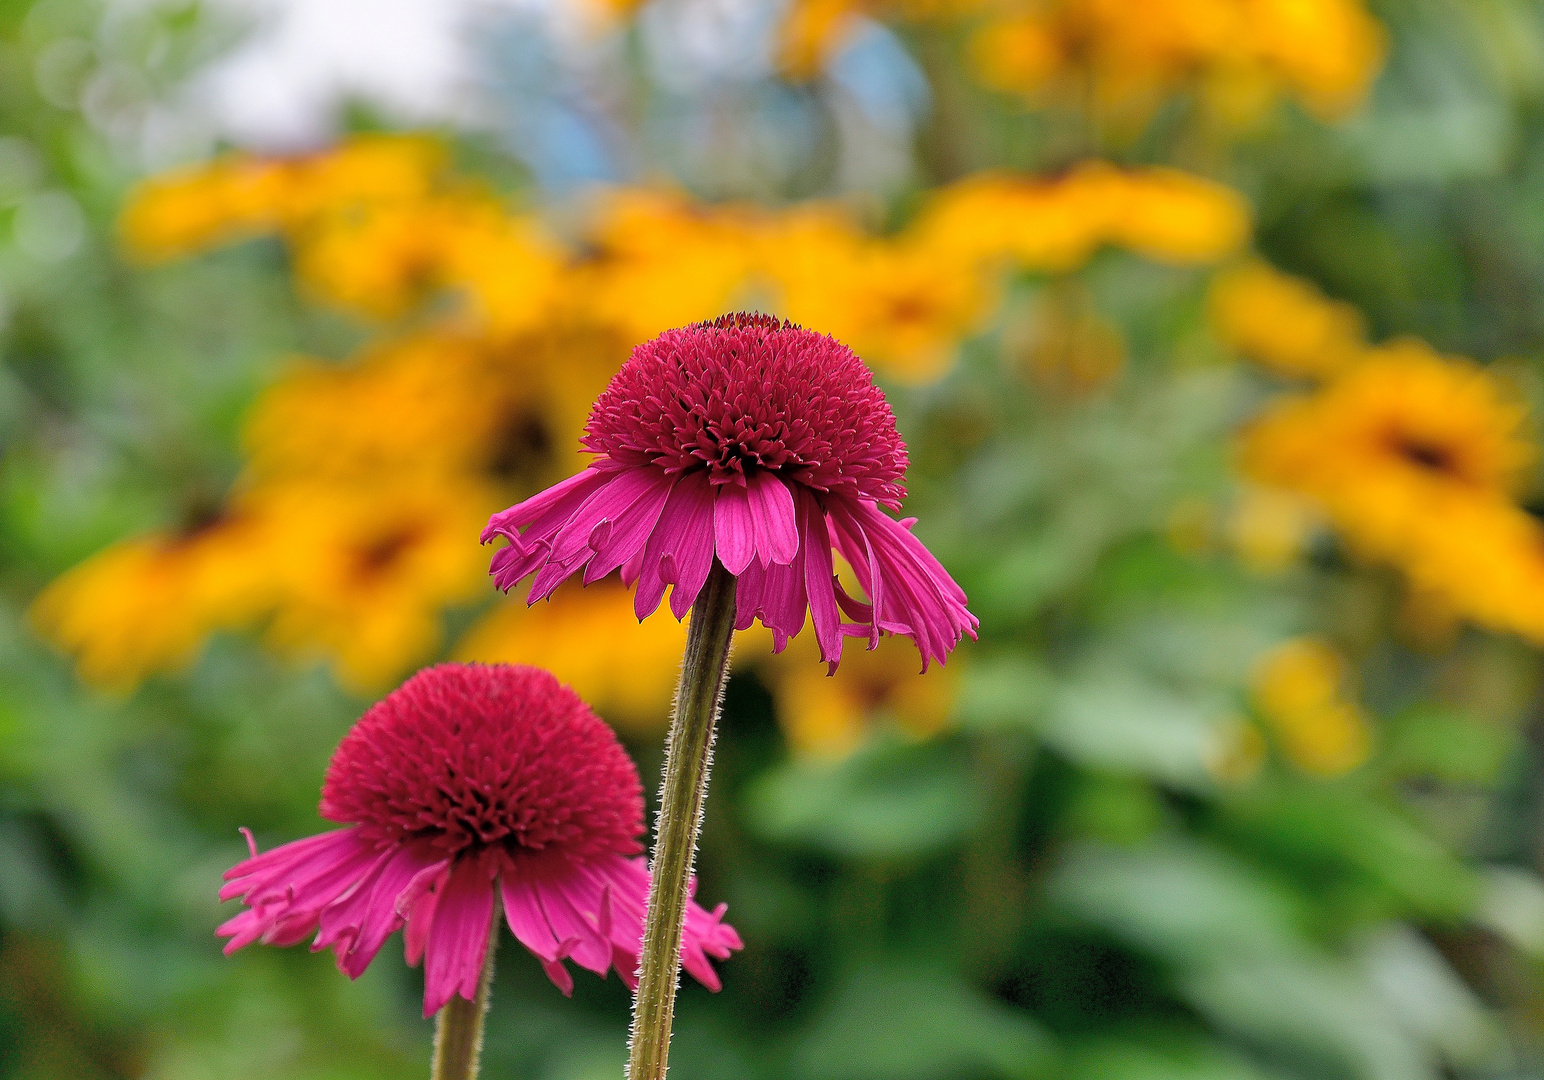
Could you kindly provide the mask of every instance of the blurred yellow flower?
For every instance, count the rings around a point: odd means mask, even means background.
[[[240,153],[150,179],[132,191],[120,220],[120,233],[130,252],[149,261],[172,258],[238,239],[276,231],[304,228],[320,214],[339,213],[379,203],[402,203],[426,198],[448,160],[443,145],[427,137],[398,135],[359,135],[323,153],[293,158],[260,158]]]
[[[277,604],[268,627],[268,641],[286,655],[326,658],[344,685],[363,694],[380,690],[414,664],[431,658],[442,639],[441,610],[451,604],[469,601],[486,589],[487,552],[477,543],[481,526],[502,501],[497,494],[470,485],[441,482],[380,487],[294,483],[256,489],[247,498],[280,524],[264,567],[278,588]]]
[[[1505,498],[1536,454],[1520,430],[1526,413],[1484,369],[1464,361],[1442,358],[1422,343],[1409,338],[1369,351],[1367,358],[1312,396],[1290,396],[1276,403],[1243,436],[1240,461],[1246,474],[1260,483],[1300,493],[1318,502],[1355,550],[1370,557],[1403,561],[1413,540],[1428,522],[1441,522],[1452,505],[1476,497]]]
[[[1144,121],[1169,93],[1197,85],[1225,118],[1249,119],[1278,92],[1295,94],[1310,110],[1329,119],[1357,105],[1383,61],[1385,33],[1359,0],[1145,0],[1140,5],[1111,0],[1048,0],[1042,3],[1004,6],[1005,10],[976,31],[971,55],[984,84],[1037,101],[1049,94],[1088,95],[1095,110],[1131,113]]]
[[[1252,697],[1257,710],[1269,722],[1286,756],[1299,768],[1319,776],[1336,776],[1350,771],[1367,760],[1372,742],[1370,726],[1358,705],[1345,697],[1346,671],[1341,657],[1325,642],[1316,638],[1297,638],[1281,644],[1261,658],[1252,674]]]
[[[582,247],[571,270],[566,299],[580,318],[613,329],[629,343],[645,340],[666,329],[713,317],[732,309],[754,266],[754,222],[744,211],[695,205],[680,194],[644,189],[613,189],[599,194],[591,207]]]
[[[550,601],[528,608],[521,597],[501,604],[469,630],[455,648],[456,660],[521,663],[547,668],[617,726],[646,735],[663,731],[668,725],[676,679],[685,641],[687,623],[660,616],[639,621],[634,613],[632,592],[612,576],[585,587],[572,583],[561,587]]]
[[[1075,268],[1105,244],[1116,244],[1157,260],[1184,264],[1212,262],[1236,250],[1249,235],[1249,210],[1240,195],[1221,185],[1177,170],[1155,168],[1122,170],[1103,162],[1085,162],[1060,178],[1046,180],[1001,173],[981,173],[939,190],[926,203],[912,229],[936,251],[954,251],[958,259],[1007,260],[1028,269],[1062,273]]]
[[[1336,375],[1358,360],[1367,348],[1363,317],[1352,305],[1328,299],[1309,282],[1278,271],[1257,259],[1223,271],[1213,282],[1208,297],[1210,321],[1223,342],[1270,371],[1283,377],[1321,380]]]
[[[1479,496],[1448,501],[1417,528],[1403,563],[1414,593],[1422,597],[1428,617],[1442,615],[1442,609],[1492,629],[1520,634],[1537,645],[1544,645],[1544,524],[1527,512],[1501,498]]]
[[[115,693],[127,693],[151,673],[181,670],[193,661],[211,632],[249,625],[271,600],[272,585],[261,568],[262,553],[270,540],[274,523],[261,515],[245,510],[229,513],[177,534],[156,534],[120,542],[100,552],[55,580],[34,601],[30,614],[34,626],[52,644],[75,659],[79,675],[90,684]]]
[[[939,378],[952,366],[960,340],[973,334],[996,306],[996,285],[977,262],[956,258],[957,246],[933,243],[929,234],[892,240],[870,238],[857,232],[835,210],[820,208],[791,213],[767,231],[761,246],[766,275],[775,284],[774,310],[803,325],[817,327],[847,344],[881,373],[902,381],[925,382]]]

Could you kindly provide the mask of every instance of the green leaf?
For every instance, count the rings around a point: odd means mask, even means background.
[[[893,961],[860,967],[838,986],[829,1007],[795,1051],[795,1074],[808,1080],[932,1080],[979,1074],[1023,1080],[1043,1075],[1054,1059],[1051,1041],[1029,1016],[985,995],[950,972],[909,961]]]

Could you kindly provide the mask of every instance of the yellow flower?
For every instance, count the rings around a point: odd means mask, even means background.
[[[990,21],[979,29],[970,41],[970,57],[983,82],[988,86],[1034,99],[1038,98],[1069,61],[1064,52],[1063,42],[1043,18],[1035,15],[1010,15]]]
[[[294,483],[256,489],[245,498],[282,524],[264,566],[278,588],[278,602],[267,632],[270,643],[285,654],[328,659],[342,684],[360,693],[377,692],[413,665],[432,657],[442,637],[441,609],[474,598],[486,587],[487,552],[478,544],[479,531],[500,498],[474,486],[443,481],[423,484],[337,487],[324,484]]]
[[[42,592],[31,607],[32,623],[47,640],[75,658],[79,675],[89,683],[114,693],[127,693],[151,673],[179,671],[192,663],[210,633],[249,624],[269,602],[272,590],[260,568],[262,553],[270,540],[273,523],[258,514],[238,510],[178,534],[156,534],[115,544],[62,575]]]
[[[1520,634],[1537,645],[1544,645],[1544,526],[1533,516],[1502,498],[1478,494],[1468,499],[1451,499],[1416,528],[1403,563],[1414,593],[1425,598],[1428,608],[1435,605],[1491,629]]]
[[[1271,725],[1287,757],[1302,770],[1321,776],[1336,776],[1350,771],[1364,762],[1371,751],[1371,731],[1366,718],[1358,706],[1344,697],[1346,674],[1342,659],[1324,641],[1314,638],[1300,638],[1283,643],[1262,657],[1251,677],[1254,705]]]
[[[274,231],[302,228],[319,215],[375,203],[408,201],[425,197],[444,167],[444,149],[434,140],[411,136],[360,136],[322,154],[286,159],[264,159],[242,154],[230,155],[205,165],[176,171],[144,182],[131,194],[120,220],[120,233],[129,250],[143,259],[156,260],[182,256],[208,247]]]
[[[1176,170],[1161,168],[1149,168],[1131,171],[1111,194],[1108,241],[1158,261],[1182,264],[1207,263],[1223,257],[1240,247],[1249,236],[1250,214],[1242,197],[1224,186]]]
[[[616,725],[645,735],[660,732],[668,726],[676,677],[686,637],[686,623],[662,616],[639,621],[634,613],[632,591],[610,577],[583,588],[573,583],[561,587],[551,601],[530,608],[518,597],[498,606],[463,637],[454,651],[457,659],[466,661],[522,663],[547,668]]]
[[[1353,306],[1326,298],[1310,283],[1280,272],[1261,261],[1252,260],[1219,274],[1212,284],[1208,300],[1211,321],[1222,341],[1272,372],[1285,377],[1321,380],[1339,373],[1356,361],[1367,348],[1362,317]]]
[[[678,194],[642,189],[614,189],[600,195],[591,211],[580,258],[571,269],[566,295],[578,318],[613,330],[630,343],[645,340],[666,329],[710,318],[732,309],[752,269],[754,236],[752,219],[742,211],[697,206]]]
[[[1026,11],[1011,6],[977,30],[971,53],[984,84],[1037,99],[1055,86],[1089,98],[1098,111],[1131,114],[1144,121],[1168,94],[1198,84],[1225,117],[1249,119],[1277,92],[1293,92],[1312,110],[1331,119],[1359,103],[1384,57],[1384,31],[1359,0],[1146,0],[1138,5],[1116,0],[1047,0]]]
[[[1243,23],[1253,53],[1297,92],[1307,106],[1327,120],[1341,115],[1358,105],[1383,62],[1387,40],[1383,27],[1355,0],[1250,0]]]
[[[290,170],[282,163],[242,157],[230,157],[207,165],[178,170],[143,182],[131,193],[119,223],[119,234],[130,253],[146,261],[172,259],[208,247],[271,232],[278,227],[292,189]]]
[[[1485,370],[1466,362],[1442,358],[1413,338],[1371,350],[1365,360],[1312,396],[1287,398],[1275,405],[1245,433],[1240,456],[1244,471],[1256,481],[1303,494],[1319,503],[1355,550],[1372,557],[1403,562],[1413,539],[1428,522],[1440,522],[1453,505],[1479,498],[1505,498],[1535,455],[1520,431],[1525,412]]]
[[[491,334],[500,338],[544,331],[569,284],[563,274],[564,251],[529,216],[510,214],[492,202],[462,202],[444,224],[445,233],[440,242],[441,278],[445,287],[463,290],[470,301],[471,315]]]
[[[972,334],[996,305],[996,288],[977,264],[954,258],[954,245],[935,245],[929,235],[878,240],[859,233],[834,208],[814,207],[791,213],[766,233],[761,246],[764,271],[776,290],[775,310],[802,325],[817,327],[849,345],[879,372],[905,382],[927,382],[941,377],[953,365],[959,340]]]
[[[994,173],[979,174],[938,191],[924,207],[914,228],[936,250],[955,250],[960,257],[982,260],[1006,259],[1032,270],[1065,272],[1076,268],[1104,244],[1120,245],[1157,260],[1179,263],[1211,262],[1235,250],[1249,234],[1249,213],[1241,197],[1224,186],[1171,169],[1120,170],[1098,161],[1084,163],[1060,178],[1045,180]]]
[[[384,479],[468,477],[512,487],[517,494],[572,471],[588,405],[615,364],[612,353],[600,354],[588,343],[566,336],[550,342],[528,339],[506,343],[444,329],[432,329],[370,344],[345,365],[302,359],[263,393],[249,412],[243,432],[251,479],[374,483]]]
[[[862,16],[881,18],[891,17],[914,22],[934,22],[957,18],[981,9],[989,0],[793,0],[787,7],[777,34],[776,53],[780,68],[785,76],[798,80],[807,80],[817,75],[827,61],[843,44]]]

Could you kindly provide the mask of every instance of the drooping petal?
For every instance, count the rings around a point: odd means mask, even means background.
[[[398,898],[421,871],[437,861],[431,849],[421,844],[409,844],[386,852],[354,893],[328,907],[321,915],[321,931],[313,945],[313,950],[332,946],[339,969],[350,978],[359,978],[391,934],[402,927],[404,920],[397,907]]]
[[[729,573],[739,576],[756,556],[756,538],[747,489],[737,484],[723,484],[716,488],[714,510],[715,544],[717,556]]]
[[[668,474],[658,473],[627,508],[618,515],[596,549],[596,554],[586,568],[585,583],[589,584],[624,565],[636,555],[640,555],[657,523],[676,480]]]
[[[572,939],[563,941],[555,934],[543,911],[533,883],[507,867],[500,880],[505,916],[512,933],[528,950],[543,961],[555,962],[571,954],[573,946],[578,943]]]
[[[672,609],[681,619],[694,600],[711,568],[713,549],[713,500],[711,486],[704,472],[680,477],[672,490],[644,551],[635,598],[635,612],[641,620],[658,607],[666,585],[673,583]],[[685,606],[675,610],[684,599]]]
[[[763,470],[755,470],[747,479],[747,494],[753,525],[758,556],[763,565],[791,563],[799,549],[799,535],[792,492],[787,484],[773,473]]]
[[[230,872],[236,874],[255,865],[261,869],[257,874],[236,877],[220,891],[225,899],[240,895],[247,909],[218,927],[216,935],[230,938],[223,950],[229,954],[255,941],[278,946],[297,944],[318,928],[320,913],[325,907],[357,886],[379,857],[375,849],[359,838],[357,829],[345,829],[285,845],[241,863]]]
[[[476,998],[489,942],[495,900],[493,882],[495,861],[483,855],[456,859],[435,911],[425,953],[425,1017],[432,1016],[456,994],[469,1001]]]
[[[932,659],[943,662],[964,636],[975,637],[979,621],[967,610],[964,592],[904,524],[890,518],[873,503],[855,500],[831,500],[827,507],[842,548],[872,599],[874,627],[911,636],[919,648],[924,672]]]
[[[451,859],[444,859],[424,868],[414,875],[397,899],[395,906],[397,913],[405,920],[404,944],[405,958],[409,966],[416,966],[424,954],[439,901],[452,868]]]
[[[538,879],[534,884],[542,909],[554,931],[565,938],[577,941],[570,956],[580,966],[603,976],[609,968],[611,955],[610,944],[599,936],[596,920],[598,916],[598,897],[589,900],[581,895],[576,900],[566,875],[562,877]]]
[[[804,549],[804,583],[822,660],[826,661],[830,672],[834,672],[840,660],[842,644],[841,621],[835,594],[835,580],[829,534],[824,512],[812,492],[801,491],[798,498],[801,545]]]
[[[554,511],[566,506],[577,508],[594,488],[608,479],[606,473],[593,468],[583,470],[513,506],[492,515],[480,538],[484,544],[501,535],[514,542],[521,539],[521,526],[549,524]],[[568,514],[560,514],[557,518],[557,525],[567,518]],[[554,531],[555,525],[550,529],[537,529],[546,532]]]
[[[484,544],[499,535],[505,536],[516,554],[502,556],[497,551],[489,566],[497,587],[507,591],[545,562],[556,535],[597,489],[605,485],[615,474],[592,467],[493,517],[482,535]],[[524,533],[517,531],[516,526],[527,523]]]

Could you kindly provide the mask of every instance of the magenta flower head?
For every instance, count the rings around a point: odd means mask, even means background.
[[[650,880],[637,838],[644,830],[644,807],[636,768],[612,732],[575,693],[544,670],[525,666],[444,664],[420,672],[368,710],[341,742],[327,771],[320,806],[321,816],[348,826],[259,853],[248,832],[253,855],[227,872],[221,900],[241,897],[247,908],[219,928],[227,954],[254,942],[290,946],[315,933],[312,949],[332,948],[340,971],[358,978],[393,932],[404,927],[408,964],[425,963],[425,1017],[437,1013],[455,994],[472,1001],[478,987],[497,910],[565,995],[573,990],[565,959],[604,976],[611,966],[633,987]],[[687,971],[715,991],[720,985],[707,957],[725,958],[742,944],[719,908],[711,913],[691,903],[679,956]]]
[[[860,357],[835,340],[765,315],[739,314],[670,331],[636,347],[593,407],[583,444],[596,458],[586,470],[491,518],[482,540],[504,535],[510,544],[494,554],[490,572],[505,591],[534,572],[528,603],[548,597],[563,580],[581,571],[587,584],[619,569],[626,584],[636,581],[635,610],[640,619],[655,611],[671,584],[671,611],[681,619],[696,601],[716,559],[736,578],[736,628],[745,629],[757,618],[772,631],[778,651],[812,618],[822,657],[835,670],[844,636],[866,636],[872,649],[882,631],[912,637],[925,667],[932,658],[942,662],[965,634],[974,637],[978,621],[967,609],[964,592],[903,522],[883,512],[900,508],[907,454],[888,404]],[[833,574],[833,548],[849,561],[868,600],[849,597]]]

